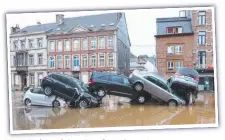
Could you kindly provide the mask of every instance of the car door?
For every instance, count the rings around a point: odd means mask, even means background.
[[[126,90],[128,90],[128,87],[124,85],[124,80],[122,76],[116,75],[112,75],[110,76],[111,84],[109,86],[109,90],[112,95],[120,96],[125,97],[131,97],[132,94],[128,93],[130,92]]]
[[[109,95],[111,94],[110,89],[110,87],[112,83],[110,79],[110,76],[108,75],[103,75],[105,76],[101,76],[95,79],[98,79],[96,80],[96,84],[95,84],[97,88],[100,87],[101,87],[107,90]]]
[[[138,92],[136,92],[132,86],[132,85],[127,77],[123,77],[123,85],[124,85],[121,90],[123,90],[121,91],[127,94],[127,97],[134,99],[135,98],[138,96]]]
[[[155,95],[153,94],[157,92],[157,79],[153,78],[155,77],[149,76],[144,76],[144,77],[148,82],[146,83],[150,83],[145,85],[145,90],[151,94]]]
[[[45,105],[45,95],[43,94],[41,94],[41,88],[35,88],[31,91],[32,93],[31,97],[32,95],[32,99],[30,100],[32,100],[32,104],[37,105]]]
[[[76,81],[70,79],[69,81],[68,79],[67,85],[66,89],[67,87],[67,95],[72,99],[76,99],[78,96],[78,92],[77,94],[75,89],[76,87],[79,91],[79,89],[77,85]]]
[[[69,79],[68,79],[65,77],[60,75],[56,75],[57,77],[57,81],[55,82],[55,86],[58,86],[56,88],[59,95],[59,96],[67,99],[71,99],[72,98],[70,93],[69,90],[69,86],[67,84]]]

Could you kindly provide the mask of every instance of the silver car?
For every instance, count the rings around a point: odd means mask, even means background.
[[[169,105],[184,105],[185,103],[186,102],[174,94],[173,93],[168,83],[166,78],[159,73],[154,73],[142,71],[135,70],[131,75],[130,73],[129,79],[132,84],[134,89],[137,91],[141,91],[143,90],[149,93],[153,98],[157,98],[161,100],[166,102]]]

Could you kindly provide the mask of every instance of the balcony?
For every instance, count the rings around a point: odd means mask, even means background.
[[[75,71],[80,71],[80,66],[73,66],[72,69],[72,71],[77,72]]]
[[[28,66],[24,65],[20,66],[16,66],[16,70],[18,74],[27,73],[28,71]]]

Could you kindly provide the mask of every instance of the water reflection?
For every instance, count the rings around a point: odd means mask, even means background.
[[[176,124],[174,125],[185,124],[192,124],[211,123],[215,123],[215,110],[214,106],[210,104],[198,103],[194,106],[187,107],[183,106],[177,107],[170,107],[159,105],[131,105],[127,103],[121,104],[114,102],[106,104],[100,108],[81,109],[73,108],[60,108],[56,109],[47,107],[40,107],[18,108],[14,108],[13,113],[14,121],[13,119],[14,129],[20,130],[41,129],[47,129],[80,128],[108,127],[123,126],[140,126],[161,125]]]

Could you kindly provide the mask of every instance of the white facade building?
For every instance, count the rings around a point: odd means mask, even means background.
[[[11,76],[11,85],[14,89],[18,89],[21,90],[24,86],[28,86],[33,85],[36,87],[39,86],[42,78],[47,75],[47,42],[46,35],[43,33],[34,33],[30,34],[25,32],[26,33],[17,33],[21,31],[20,30],[10,35],[10,54]],[[17,28],[19,27],[14,27]]]

